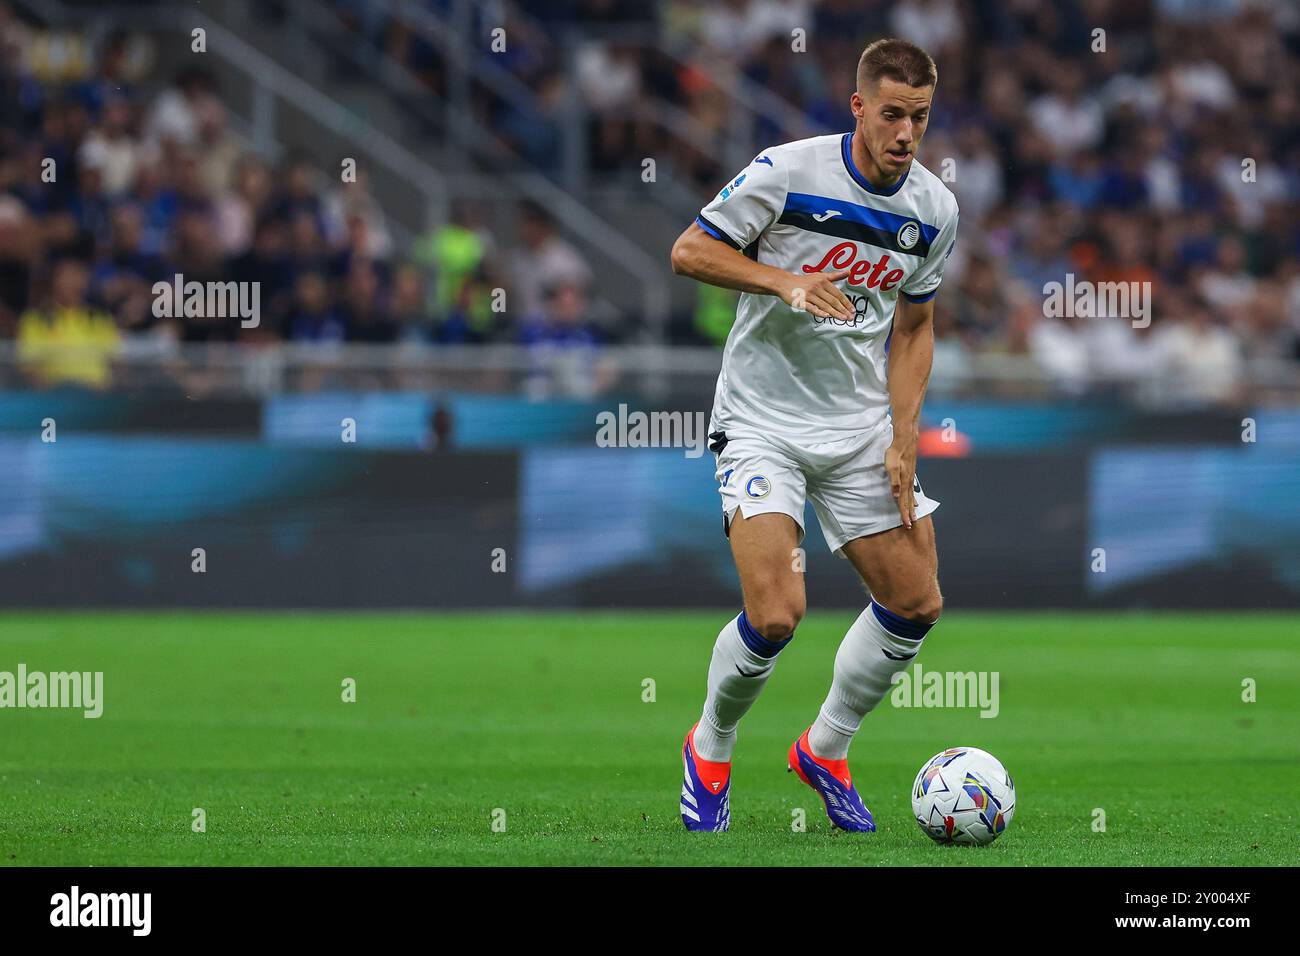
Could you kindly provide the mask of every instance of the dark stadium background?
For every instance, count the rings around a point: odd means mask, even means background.
[[[344,2],[84,3],[0,0],[0,602],[28,607],[287,607],[732,606],[739,595],[720,526],[711,460],[670,449],[596,447],[596,414],[629,408],[706,414],[735,297],[671,276],[667,249],[702,204],[766,145],[847,128],[853,63],[871,37],[899,34],[927,46],[941,66],[935,113],[920,159],[950,176],[962,208],[961,236],[935,307],[939,337],[919,475],[935,498],[948,607],[1300,607],[1300,16],[1294,4],[1229,0],[815,2]],[[1149,329],[1117,319],[1048,319],[1041,288],[1070,274],[1093,281],[1150,281],[1156,298]],[[179,272],[188,280],[261,282],[261,323],[253,330],[228,317],[155,318],[151,285]],[[808,586],[813,605],[858,606],[860,585],[825,549],[809,511]],[[805,30],[806,53],[791,53],[791,29]],[[192,571],[193,549],[205,549],[207,571]]]

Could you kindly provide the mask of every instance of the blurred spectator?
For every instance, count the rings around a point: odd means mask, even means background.
[[[65,259],[54,264],[48,301],[43,307],[30,310],[21,317],[17,334],[18,356],[25,371],[36,383],[44,386],[71,385],[102,389],[109,384],[111,359],[119,349],[119,335],[112,317],[87,302],[89,274],[85,264],[77,260]]]
[[[743,58],[759,51],[769,40],[779,36],[789,38],[793,29],[807,26],[811,21],[810,3],[805,0],[722,0],[722,2],[703,4],[705,11],[700,21],[701,38],[711,54],[729,58]]]
[[[1101,141],[1104,128],[1104,113],[1096,97],[1086,92],[1083,68],[1074,62],[1066,62],[1046,78],[1052,91],[1045,93],[1029,104],[1031,121],[1062,158],[1097,146]]]
[[[456,297],[442,313],[443,317],[434,330],[434,340],[444,344],[483,343],[502,340],[507,335],[505,311],[500,307],[501,299],[498,287],[494,287],[481,268],[460,284]]]
[[[353,263],[344,283],[342,317],[348,341],[376,344],[387,344],[397,341],[400,330],[388,313],[386,305],[380,298],[380,284],[376,268],[371,262],[360,259]]]
[[[329,196],[323,210],[331,237],[336,243],[346,235],[346,246],[357,254],[370,259],[385,260],[393,253],[393,242],[384,212],[370,190],[368,176],[358,168],[355,181],[339,184]]]
[[[1245,356],[1252,358],[1271,358],[1280,356],[1300,360],[1300,322],[1289,321],[1287,299],[1284,286],[1281,282],[1265,281],[1257,284],[1251,299],[1240,311],[1240,320],[1236,330],[1241,339]],[[1292,308],[1294,315],[1300,319],[1300,310]]]
[[[413,251],[413,259],[433,274],[435,287],[434,307],[441,312],[462,300],[463,287],[474,275],[482,270],[486,261],[493,252],[490,236],[477,221],[473,206],[464,202],[453,205],[450,221],[428,233],[418,241]]]
[[[955,142],[942,142],[934,153],[952,160],[950,177],[945,175],[946,171],[943,167],[933,171],[949,182],[959,201],[962,216],[971,221],[979,221],[1002,202],[1004,194],[1003,173],[996,147],[987,131],[975,125],[966,125],[958,132]]]
[[[544,210],[529,203],[523,210],[519,224],[522,246],[511,254],[513,286],[511,291],[522,314],[532,315],[543,311],[545,290],[565,284],[585,289],[590,285],[591,269],[574,246],[558,236],[552,219]]]
[[[0,195],[0,337],[11,337],[15,333],[18,318],[27,308],[31,278],[39,250],[39,245],[31,217],[15,197]]]
[[[1252,300],[1255,293],[1256,281],[1247,273],[1245,247],[1238,237],[1228,234],[1219,241],[1214,263],[1199,273],[1196,283],[1197,290],[1208,304],[1224,313],[1238,309]]]
[[[244,254],[253,242],[257,224],[267,220],[274,188],[268,167],[256,156],[244,155],[234,169],[232,187],[219,195],[215,212],[220,245],[226,255]]]
[[[324,275],[314,270],[301,274],[296,282],[293,305],[288,322],[289,338],[297,342],[326,343],[343,341],[348,333],[344,321],[332,304],[329,286]]]
[[[624,113],[630,109],[640,93],[641,69],[636,49],[593,43],[579,51],[576,61],[576,74],[584,99],[596,114]]]
[[[266,216],[259,220],[255,228],[251,248],[229,261],[229,276],[234,281],[260,283],[259,289],[261,317],[255,338],[286,336],[285,320],[291,306],[294,286],[294,269],[288,253],[287,225],[278,218]]]
[[[118,316],[127,299],[147,292],[156,281],[166,278],[166,266],[159,256],[146,252],[143,247],[143,222],[139,207],[130,203],[123,203],[112,210],[110,233],[106,246],[96,258],[91,275],[91,289],[96,299]]]
[[[337,276],[336,262],[321,232],[317,218],[307,209],[300,209],[291,215],[280,217],[287,222],[288,236],[288,256],[294,276],[315,271]]]
[[[703,341],[721,347],[725,344],[735,320],[737,306],[740,294],[735,291],[699,282],[697,289],[696,306],[693,318],[693,328]]]
[[[28,31],[24,24],[15,17],[11,4],[0,0],[0,62],[17,63],[21,61],[22,51],[28,47]]]
[[[944,51],[954,47],[962,41],[964,30],[960,12],[956,3],[951,0],[916,0],[914,2],[895,5],[889,23],[894,34],[919,45],[938,58]]]
[[[1067,393],[1076,394],[1083,391],[1087,383],[1090,365],[1087,346],[1082,327],[1084,320],[1069,314],[1057,317],[1041,317],[1031,328],[1028,339],[1029,352],[1054,384]]]
[[[538,77],[534,89],[537,99],[534,105],[507,103],[499,124],[500,133],[527,162],[529,166],[551,175],[558,173],[563,152],[561,122],[569,90],[563,73],[555,69],[550,69]]]
[[[541,312],[525,319],[520,328],[518,338],[523,344],[566,347],[596,345],[600,339],[599,332],[590,319],[588,301],[581,285],[573,282],[560,282],[547,289],[544,295],[544,306]]]
[[[134,135],[133,105],[124,97],[114,96],[105,103],[98,126],[87,135],[78,152],[78,160],[82,169],[94,169],[99,171],[104,192],[111,197],[118,197],[126,193],[134,182],[140,166],[148,159],[148,148]]]
[[[1171,397],[1176,401],[1192,405],[1232,403],[1240,399],[1242,364],[1241,350],[1237,338],[1215,321],[1208,309],[1202,303],[1193,303],[1186,317],[1169,316],[1155,331],[1153,345],[1157,356],[1158,368],[1167,375],[1171,386]]]
[[[218,197],[231,186],[236,168],[242,154],[241,146],[234,136],[228,131],[226,109],[214,95],[201,98],[195,108],[197,125],[195,151],[199,157],[198,174],[207,196]]]
[[[536,399],[556,394],[588,397],[606,390],[613,382],[616,372],[611,364],[601,359],[598,345],[602,337],[590,319],[587,297],[581,284],[562,282],[547,289],[544,295],[545,306],[540,314],[525,319],[518,332],[518,341],[529,348],[532,369],[524,384],[525,392]]]
[[[319,186],[320,175],[307,160],[298,156],[284,164],[278,174],[281,187],[277,194],[277,200],[272,212],[279,217],[290,221],[309,220],[317,240],[323,242],[328,234]]]
[[[145,124],[146,138],[155,143],[183,147],[194,147],[199,141],[203,110],[215,95],[216,85],[211,75],[204,70],[196,68],[188,68],[178,73],[173,86],[163,91],[154,103]]]
[[[431,331],[426,301],[425,280],[418,267],[408,263],[400,266],[395,270],[392,283],[391,315],[398,329],[399,340],[409,342],[422,342],[430,339]]]

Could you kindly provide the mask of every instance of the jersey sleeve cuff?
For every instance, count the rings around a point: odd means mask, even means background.
[[[724,231],[706,219],[703,215],[698,215],[695,221],[701,228],[714,238],[724,242],[739,251],[743,248]]]
[[[903,296],[909,301],[918,304],[920,304],[931,301],[937,295],[938,287],[928,292],[915,294],[911,293],[903,292]]]

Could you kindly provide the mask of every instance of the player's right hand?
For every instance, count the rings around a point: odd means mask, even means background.
[[[787,274],[789,281],[777,290],[782,300],[795,311],[806,311],[819,318],[836,318],[848,321],[854,317],[855,312],[852,302],[834,283],[842,280],[850,274],[849,269],[828,273],[815,273],[807,275]]]
[[[897,437],[895,442],[887,449],[884,464],[890,482],[891,492],[896,502],[904,528],[910,530],[915,520],[916,503],[915,498],[916,452],[916,441],[897,441]]]

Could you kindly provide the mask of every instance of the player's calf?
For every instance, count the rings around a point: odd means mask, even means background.
[[[919,652],[925,638],[936,619],[940,604],[937,596],[909,607],[907,616],[897,613],[874,599],[849,629],[837,652],[831,688],[809,733],[810,748],[816,756],[831,759],[846,759],[851,742],[866,714],[875,708],[892,686],[894,676],[906,669]]]
[[[685,777],[681,798],[682,819],[687,829],[717,831],[727,830],[729,818],[730,761],[735,746],[737,723],[757,698],[773,669],[778,655],[793,637],[793,628],[775,627],[778,622],[768,621],[768,632],[774,636],[785,631],[785,636],[773,640],[766,637],[749,621],[748,612],[743,611],[722,628],[715,642],[709,670],[707,695],[700,719],[687,735],[683,750]]]
[[[847,761],[849,746],[865,715],[875,708],[893,684],[893,676],[905,670],[919,652],[922,643],[942,607],[937,588],[931,594],[919,589],[917,600],[904,604],[905,614],[887,608],[874,598],[848,631],[836,655],[831,688],[811,728],[790,748],[789,767],[822,796],[830,821],[839,828],[858,831],[875,830],[870,815],[852,783]]]
[[[748,611],[743,611],[722,628],[715,642],[708,674],[706,700],[694,737],[694,745],[704,759],[717,762],[729,761],[735,746],[737,725],[758,696],[774,668],[779,654],[792,638],[793,628],[782,637],[775,636],[785,628],[776,628],[769,622],[769,631],[775,638],[767,638],[750,622]]]

